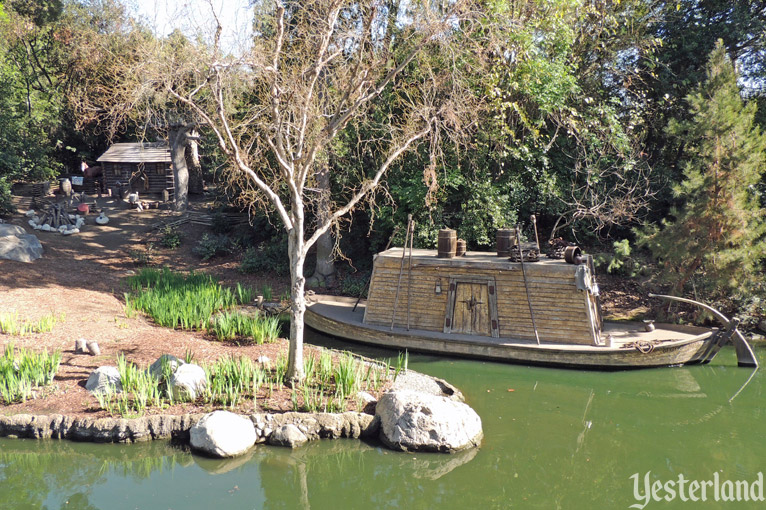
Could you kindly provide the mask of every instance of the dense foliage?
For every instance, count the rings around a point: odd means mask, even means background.
[[[389,154],[385,148],[417,124],[412,104],[429,104],[434,129],[392,161],[384,186],[366,197],[331,229],[339,250],[361,269],[390,240],[401,245],[408,213],[416,218],[416,246],[433,247],[439,227],[455,227],[471,249],[491,249],[495,229],[520,224],[531,235],[529,217],[536,214],[543,241],[556,235],[610,252],[633,244],[631,255],[615,254],[621,261],[637,254],[636,242],[665,269],[660,283],[685,293],[691,287],[704,299],[758,291],[742,284],[763,277],[764,150],[761,131],[766,123],[766,4],[757,1],[567,0],[485,1],[470,2],[471,30],[455,21],[456,32],[465,27],[461,51],[434,47],[416,54],[355,121],[346,124],[317,153],[314,168],[329,168],[329,184],[311,177],[308,184],[322,200],[306,195],[307,233],[328,207],[346,202],[358,183],[370,180]],[[174,116],[189,116],[167,89],[192,91],[205,78],[197,72],[212,49],[211,42],[198,34],[156,35],[134,18],[120,0],[8,0],[0,3],[0,215],[11,212],[10,187],[13,182],[51,179],[102,152],[111,139],[133,139],[164,134],[156,126]],[[378,16],[369,56],[386,55],[390,64],[400,58],[419,34],[407,21],[407,11],[421,2],[374,0],[358,4]],[[230,77],[225,113],[243,125],[262,112],[254,98],[268,96],[267,90],[234,73]],[[248,149],[246,163],[271,170],[274,183],[281,178],[278,159],[255,129],[242,129],[231,134]],[[245,258],[244,271],[262,271],[265,263],[277,265],[284,232],[269,244],[260,239]],[[211,130],[201,129],[204,163],[224,176],[229,165]],[[286,46],[301,49],[302,20],[313,12],[300,2],[285,2],[290,22]],[[263,195],[245,182],[226,182],[228,200],[269,208]],[[255,24],[266,39],[275,13],[273,2],[255,2]],[[343,82],[322,83],[325,102],[342,96]],[[204,258],[219,250],[211,237],[199,252]],[[289,186],[279,185],[275,193],[288,201]],[[167,81],[143,79],[159,69]],[[357,12],[351,7],[339,18],[346,23]],[[195,96],[203,103],[211,99],[201,87]],[[341,58],[325,76],[340,70]],[[638,237],[630,229],[644,224]],[[278,271],[287,272],[284,255]],[[424,84],[434,83],[430,97]],[[323,135],[319,126],[309,137]]]

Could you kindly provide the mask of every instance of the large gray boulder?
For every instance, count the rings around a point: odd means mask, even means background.
[[[410,391],[395,391],[386,393],[379,400],[376,407],[376,415],[380,420],[380,438],[389,448],[406,451],[429,451],[450,453],[478,446],[483,436],[481,420],[475,411],[466,404],[445,397]]]
[[[23,262],[31,262],[41,257],[43,252],[43,248],[39,240],[35,235],[27,234],[25,230],[20,226],[7,224],[0,224],[0,259],[5,259]]]
[[[121,392],[122,390],[120,374],[117,368],[113,366],[101,366],[91,373],[85,385],[86,389],[94,393],[105,393],[107,386],[112,386],[114,391]]]
[[[236,456],[245,453],[256,443],[256,433],[252,421],[245,417],[226,411],[215,411],[204,416],[190,431],[190,443],[192,448],[210,456],[223,458]]]
[[[286,446],[291,448],[295,448],[304,444],[308,441],[307,437],[295,424],[286,424],[275,430],[271,435],[269,439],[269,444],[276,446]]]
[[[176,369],[169,382],[174,400],[193,400],[207,387],[207,379],[204,369],[198,365],[194,364],[183,364]]]

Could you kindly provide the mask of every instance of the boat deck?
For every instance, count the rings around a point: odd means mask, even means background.
[[[317,329],[345,338],[355,339],[360,330],[368,332],[371,338],[381,340],[370,342],[369,338],[356,338],[358,341],[380,344],[389,339],[393,348],[402,347],[402,342],[393,341],[398,338],[422,341],[448,342],[452,344],[499,347],[511,347],[515,349],[533,349],[537,351],[563,352],[568,351],[579,354],[618,352],[633,349],[636,342],[655,344],[683,344],[705,339],[713,333],[708,329],[690,326],[660,325],[654,331],[648,332],[644,330],[644,324],[640,322],[604,322],[603,337],[611,336],[611,346],[580,345],[543,342],[539,345],[533,340],[470,335],[419,330],[363,324],[365,305],[363,300],[354,312],[353,309],[357,299],[336,296],[314,296],[309,311],[313,319],[322,318],[326,325]],[[312,327],[316,320],[307,320]],[[333,324],[329,332],[327,324]]]

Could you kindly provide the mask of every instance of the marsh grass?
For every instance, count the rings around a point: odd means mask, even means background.
[[[0,402],[7,405],[18,402],[23,402],[32,397],[36,388],[42,387],[50,384],[53,380],[61,362],[61,352],[57,350],[50,355],[46,349],[41,352],[35,352],[25,349],[15,349],[13,344],[8,344],[0,361]]]
[[[379,392],[390,378],[393,370],[387,363],[372,362],[361,359],[347,352],[334,354],[329,351],[323,351],[319,356],[309,353],[304,360],[305,380],[299,383],[286,385],[287,356],[281,352],[272,367],[262,365],[245,356],[224,356],[213,363],[201,364],[206,376],[207,387],[197,396],[195,404],[211,408],[250,409],[254,412],[281,407],[289,398],[289,408],[295,411],[309,411],[342,412],[355,403],[358,409],[362,405],[358,395],[358,391]],[[149,407],[160,408],[175,404],[168,382],[172,375],[172,366],[164,358],[159,377],[153,377],[145,367],[139,367],[120,354],[117,358],[117,368],[120,375],[123,391],[119,393],[110,388],[104,393],[95,395],[100,408],[111,414],[117,414],[124,417],[141,416]],[[283,399],[273,402],[274,397]]]
[[[65,314],[49,314],[42,317],[36,321],[31,321],[21,318],[18,313],[0,313],[0,333],[19,336],[34,333],[44,333],[52,331],[57,322],[63,322],[65,319]]]
[[[131,292],[125,294],[125,313],[129,318],[139,311],[145,313],[161,326],[186,330],[206,330],[212,335],[222,340],[251,339],[259,344],[275,340],[279,334],[279,322],[277,318],[255,316],[232,310],[238,305],[250,303],[254,300],[254,291],[238,283],[234,290],[221,286],[213,276],[198,273],[180,274],[167,269],[143,268],[140,273],[127,279]]]

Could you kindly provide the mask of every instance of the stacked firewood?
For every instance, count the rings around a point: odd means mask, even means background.
[[[29,221],[30,226],[37,230],[50,231],[57,231],[65,235],[79,233],[79,229],[84,223],[84,219],[78,215],[73,215],[68,213],[64,204],[53,204],[40,216],[34,216]]]

